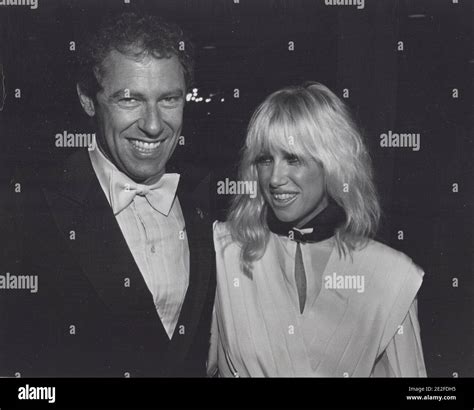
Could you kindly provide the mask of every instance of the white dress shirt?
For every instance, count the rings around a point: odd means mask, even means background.
[[[163,192],[174,197],[167,197],[165,202],[169,202],[169,208],[163,213],[154,209],[144,196],[136,195],[131,203],[124,209],[115,214],[116,219],[137,265],[153,298],[157,312],[170,339],[173,335],[189,283],[189,248],[185,228],[185,222],[179,202],[175,192]],[[133,185],[133,181],[113,165],[98,148],[89,152],[94,171],[109,202],[112,206],[111,179],[114,173],[119,173],[121,179]]]

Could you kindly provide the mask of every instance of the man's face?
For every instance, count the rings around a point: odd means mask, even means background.
[[[103,62],[101,80],[102,89],[97,95],[97,103],[94,107],[99,129],[99,145],[106,156],[123,172],[136,182],[150,184],[157,181],[165,172],[165,166],[173,153],[182,129],[182,120],[185,97],[185,83],[183,69],[177,57],[156,59],[150,55],[138,60],[112,50]]]

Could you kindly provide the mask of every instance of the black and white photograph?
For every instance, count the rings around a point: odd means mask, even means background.
[[[0,408],[246,408],[473,408],[474,349],[473,216],[473,1],[467,0],[0,0],[0,385]]]

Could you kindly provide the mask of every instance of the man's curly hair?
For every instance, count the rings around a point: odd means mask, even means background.
[[[169,58],[176,54],[183,68],[186,86],[188,88],[192,85],[194,74],[194,49],[192,44],[187,38],[180,27],[175,24],[168,22],[157,16],[149,15],[143,15],[128,12],[107,18],[103,25],[85,41],[78,54],[79,72],[78,83],[82,91],[91,98],[95,98],[96,94],[102,89],[100,82],[102,74],[102,63],[110,51],[115,50],[125,55],[139,58],[151,55],[157,58]]]

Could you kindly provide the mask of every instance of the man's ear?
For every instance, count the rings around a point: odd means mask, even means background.
[[[95,106],[93,100],[88,96],[82,92],[81,87],[77,83],[76,87],[78,95],[81,105],[86,113],[92,118],[95,114]]]

